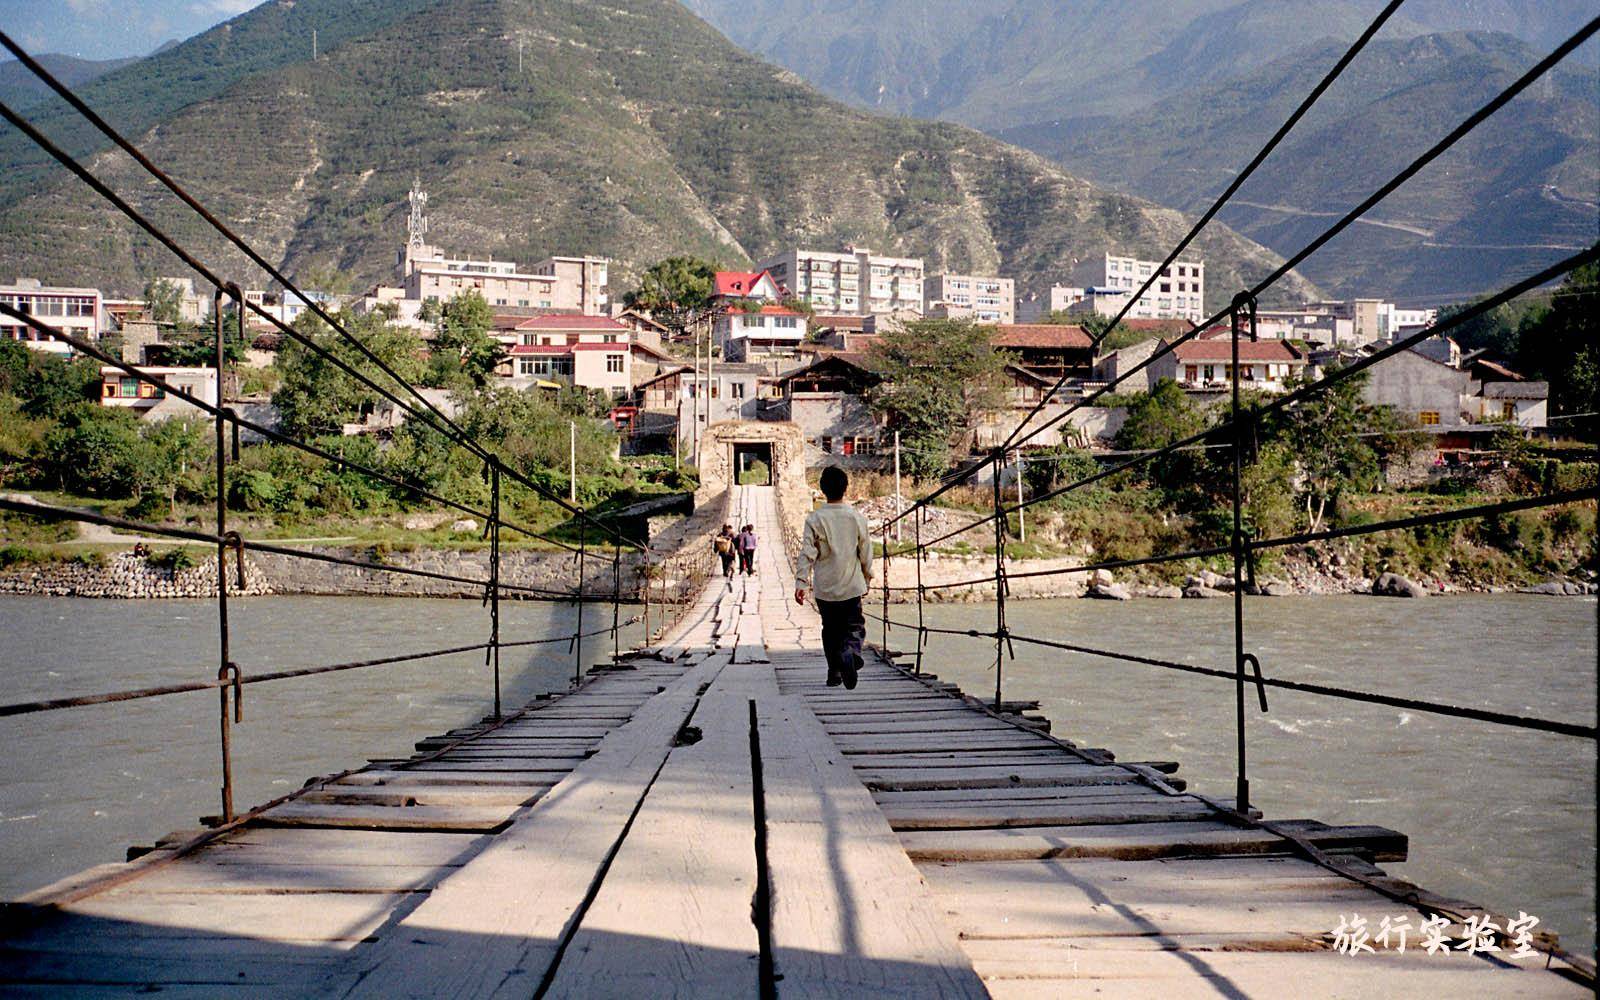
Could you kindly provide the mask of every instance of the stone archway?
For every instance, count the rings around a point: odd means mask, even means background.
[[[805,440],[801,428],[792,422],[730,421],[712,425],[705,432],[701,447],[700,486],[695,499],[697,509],[725,494],[737,480],[736,452],[760,449],[763,454],[770,453],[771,479],[786,519],[799,523],[811,507],[811,493],[806,481]]]

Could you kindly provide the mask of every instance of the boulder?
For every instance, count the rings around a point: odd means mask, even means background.
[[[1293,596],[1296,592],[1294,588],[1287,583],[1279,581],[1268,581],[1261,586],[1258,591],[1261,596],[1278,597]]]
[[[1147,588],[1145,596],[1161,599],[1178,599],[1184,596],[1183,588],[1173,585],[1161,585]]]
[[[1115,582],[1113,575],[1109,570],[1101,568],[1093,571],[1089,583],[1090,587],[1107,587],[1112,586]]]
[[[451,533],[475,533],[480,530],[480,526],[477,520],[470,518],[462,518],[452,522],[450,526]]]
[[[1371,593],[1378,596],[1418,598],[1427,596],[1427,591],[1421,584],[1395,573],[1387,572],[1380,575],[1373,583]]]
[[[1086,597],[1103,599],[1120,600],[1129,600],[1132,596],[1127,587],[1121,584],[1112,583],[1107,585],[1096,584],[1090,587],[1085,593]]]
[[[1552,580],[1525,589],[1521,592],[1533,594],[1557,596],[1581,596],[1590,592],[1588,585],[1556,580]]]
[[[1201,585],[1192,585],[1183,589],[1182,594],[1183,598],[1194,598],[1199,599],[1228,597],[1227,593],[1218,589]]]

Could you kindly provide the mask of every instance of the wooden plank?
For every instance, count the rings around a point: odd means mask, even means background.
[[[357,893],[408,893],[426,890],[453,870],[456,865],[403,864],[332,864],[313,854],[304,854],[299,864],[265,863],[234,860],[226,863],[193,859],[161,867],[133,883],[141,893],[286,894],[328,892]]]
[[[516,806],[469,806],[465,805],[396,807],[384,806],[336,805],[295,800],[273,808],[260,816],[256,822],[272,826],[303,826],[382,830],[456,830],[489,832],[505,825],[516,810]]]
[[[363,805],[404,808],[418,806],[433,807],[480,806],[503,807],[507,813],[518,807],[530,804],[554,785],[554,781],[536,785],[478,786],[394,785],[377,786],[332,784],[301,795],[297,801],[325,805]]]
[[[747,699],[729,680],[730,669],[702,697],[689,723],[702,731],[700,742],[672,749],[557,970],[550,992],[553,996],[688,996],[714,985],[717,992],[730,996],[758,996],[758,937],[749,915],[756,874]]]
[[[511,983],[524,995],[533,994],[648,786],[665,759],[671,743],[693,707],[698,684],[712,680],[727,660],[712,658],[688,670],[601,744],[597,752],[481,851],[471,862],[445,879],[370,952],[370,970],[350,995],[382,998],[451,996],[458,998],[495,995]]]
[[[1286,840],[1263,831],[1228,827],[1218,822],[1189,822],[941,831],[905,831],[899,835],[912,859],[920,861],[972,861],[1096,857],[1130,860],[1229,854],[1292,854]],[[1367,826],[1325,827],[1318,823],[1298,827],[1308,841],[1326,850],[1347,851],[1378,861],[1405,860],[1406,837],[1384,828]]]
[[[758,709],[770,871],[773,886],[772,931],[775,971],[783,977],[778,987],[784,996],[982,996],[986,994],[918,874],[873,803],[802,702],[791,698],[762,700]]]
[[[1067,827],[1079,825],[1131,824],[1192,821],[1215,815],[1215,811],[1203,803],[1194,800],[1153,795],[1146,799],[1028,804],[1024,803],[1007,803],[961,808],[940,804],[926,804],[902,807],[884,807],[884,814],[896,831],[1011,828],[1016,827]]]
[[[67,911],[75,918],[95,918],[92,923],[79,924],[79,930],[64,929],[62,933],[83,935],[83,928],[93,927],[92,936],[102,938],[150,938],[172,941],[195,939],[244,938],[265,941],[315,943],[342,948],[350,947],[371,935],[407,895],[391,893],[238,894],[222,907],[213,893],[147,893],[120,888],[73,903]],[[67,928],[76,920],[58,926]]]

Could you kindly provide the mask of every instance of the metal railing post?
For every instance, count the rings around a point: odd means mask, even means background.
[[[486,653],[492,658],[494,687],[494,716],[496,720],[503,718],[500,652],[500,562],[501,489],[500,462],[497,456],[491,459],[490,583],[491,625],[490,649]]]
[[[244,305],[242,292],[235,283],[215,290],[213,298],[214,358],[217,397],[214,424],[214,442],[216,473],[215,508],[216,532],[219,540],[216,549],[219,656],[218,678],[234,677],[234,717],[230,720],[227,687],[219,688],[219,717],[222,782],[220,791],[223,823],[232,822],[234,818],[231,722],[239,721],[240,709],[238,680],[240,669],[231,659],[227,577],[228,536],[226,490],[228,427],[223,401],[226,370],[226,337],[222,309],[225,292],[236,301],[241,340],[244,333]]]
[[[1231,333],[1232,515],[1230,542],[1233,586],[1237,762],[1235,809],[1246,813],[1250,807],[1249,783],[1247,774],[1245,700],[1246,670],[1243,624],[1243,583],[1242,480],[1244,439],[1240,417],[1241,410],[1240,339],[1247,318],[1252,342],[1256,336],[1256,311],[1254,298],[1243,291],[1232,300]]]
[[[584,610],[584,594],[586,551],[586,522],[583,515],[583,508],[579,507],[578,523],[579,527],[579,550],[576,556],[578,564],[578,576],[576,597],[577,603],[576,625],[573,639],[574,661],[574,687],[581,685],[583,652],[582,641]]]
[[[1004,548],[1006,532],[1006,520],[1001,515],[1003,503],[1001,493],[1000,477],[1002,469],[1002,453],[997,450],[992,457],[992,490],[994,515],[996,610],[996,649],[994,710],[1000,711],[1003,695],[1003,661],[1008,642],[1006,622],[1006,586],[1004,563],[1005,557]]]
[[[888,650],[888,634],[890,629],[889,618],[889,582],[890,560],[890,540],[887,522],[884,524],[882,538],[883,549],[882,572],[882,648],[886,654]]]
[[[914,671],[918,677],[922,672],[922,661],[926,631],[924,615],[924,600],[925,594],[922,575],[923,561],[923,551],[921,537],[922,512],[918,510],[914,515],[914,543],[916,547],[916,578],[918,629],[915,666]]]
[[[613,558],[613,622],[612,626],[613,646],[613,662],[619,662],[620,655],[620,547],[614,545]]]

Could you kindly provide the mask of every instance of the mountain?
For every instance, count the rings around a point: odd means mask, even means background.
[[[1047,155],[1080,176],[1189,212],[1207,204],[1378,12],[1379,0],[1170,0],[1139,15],[1113,0],[990,0],[979,7],[959,0],[686,0],[736,42],[784,65],[839,98],[868,109],[960,121]],[[1448,165],[1417,179],[1366,223],[1306,263],[1306,275],[1335,293],[1391,295],[1415,301],[1459,298],[1496,288],[1596,238],[1596,74],[1600,43],[1590,42],[1548,86],[1508,107]],[[1588,0],[1409,0],[1322,100],[1339,113],[1315,116],[1296,130],[1240,196],[1275,210],[1239,206],[1222,217],[1279,253],[1288,254],[1452,126],[1595,14]]]
[[[1302,265],[1303,272],[1333,293],[1351,295],[1375,290],[1422,304],[1456,301],[1507,283],[1595,242],[1600,182],[1600,119],[1595,102],[1600,76],[1591,66],[1561,67],[1472,132],[1457,146],[1374,208],[1364,221]],[[1304,244],[1535,63],[1541,54],[1508,34],[1458,33],[1373,42],[1221,214],[1221,220],[1283,253]],[[1264,123],[1281,122],[1341,54],[1342,43],[1323,43],[1282,58],[1235,80],[1203,87],[1134,114],[1067,119],[1004,130],[1001,136],[1047,154],[1069,169],[1184,210],[1202,209],[1227,185],[1245,154],[1261,141]]]
[[[785,72],[743,53],[673,0],[405,0],[274,0],[214,30],[88,85],[84,96],[113,122],[134,123],[135,138],[151,157],[290,272],[310,264],[337,266],[364,282],[388,278],[404,232],[407,190],[415,177],[430,191],[432,241],[453,249],[529,261],[550,253],[593,253],[614,257],[613,286],[661,256],[693,252],[736,265],[794,243],[827,247],[847,242],[926,257],[930,270],[1004,271],[1030,290],[1064,278],[1074,262],[1106,248],[1152,254],[1171,245],[1189,226],[1182,214],[1077,179],[1040,157],[959,125],[872,116],[829,100]],[[135,291],[148,276],[174,272],[173,260],[62,172],[0,171],[0,271]],[[88,160],[117,189],[229,276],[250,284],[261,278],[121,155],[100,151]],[[1212,293],[1219,304],[1280,259],[1220,227],[1195,250],[1210,261]],[[330,25],[314,62],[298,43],[306,23]],[[1281,286],[1285,297],[1314,292],[1297,274]]]
[[[1380,10],[1380,0],[1168,0],[1138,8],[1117,0],[846,0],[684,0],[737,44],[792,70],[838,99],[876,110],[957,121],[987,130],[1058,118],[1131,111],[1198,85],[1236,77],[1320,39],[1354,40]],[[1590,0],[1410,0],[1386,23],[1381,38],[1400,38],[1451,31],[1500,31],[1547,50],[1594,16]]]
[[[44,53],[34,57],[49,71],[68,85],[76,88],[135,61],[131,59],[87,60],[55,53]],[[17,60],[0,61],[0,101],[15,109],[27,108],[49,95],[52,91]]]

